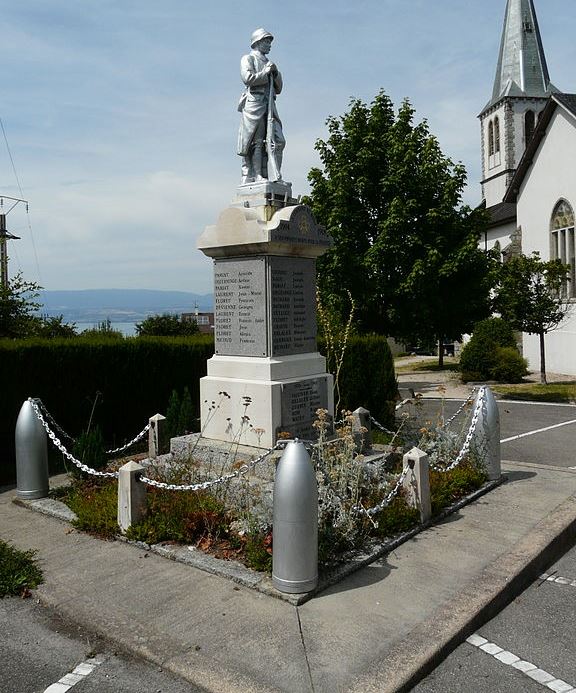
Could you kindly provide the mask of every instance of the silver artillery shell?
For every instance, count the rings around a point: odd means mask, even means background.
[[[310,458],[303,443],[296,440],[288,443],[276,469],[273,504],[273,566],[272,577],[274,588],[286,593],[301,593],[310,591],[316,587],[318,580],[318,495],[316,477]]]
[[[33,408],[29,401],[25,401],[22,406],[17,420],[15,434],[17,489],[17,497],[29,499],[48,497],[49,489],[47,439],[46,433]]]

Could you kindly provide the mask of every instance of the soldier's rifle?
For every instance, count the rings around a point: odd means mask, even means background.
[[[274,139],[274,100],[275,96],[274,87],[274,75],[270,72],[269,79],[269,88],[268,109],[266,135],[266,144],[268,176],[268,181],[277,181],[281,179],[281,175],[278,166],[276,155],[276,143]]]

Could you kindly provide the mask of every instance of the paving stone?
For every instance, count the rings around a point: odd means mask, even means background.
[[[555,679],[555,677],[542,669],[536,668],[536,669],[526,672],[527,676],[528,676],[538,682],[543,684],[547,684]]]

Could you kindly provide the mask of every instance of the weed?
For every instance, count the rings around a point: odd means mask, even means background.
[[[10,544],[0,540],[0,598],[10,595],[28,596],[30,589],[34,589],[43,582],[43,575],[35,560],[35,552],[31,550],[25,551],[17,549]]]

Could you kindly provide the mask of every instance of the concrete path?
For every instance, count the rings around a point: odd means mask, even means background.
[[[34,596],[64,615],[134,654],[140,655],[210,692],[282,691],[288,693],[354,691],[359,693],[407,690],[452,648],[489,618],[576,539],[576,471],[554,467],[505,463],[506,483],[442,523],[417,536],[380,561],[360,571],[298,608],[196,569],[161,558],[121,542],[103,542],[73,530],[65,523],[13,504],[14,491],[0,492],[0,537],[14,542],[18,547],[37,549],[46,580]]]

